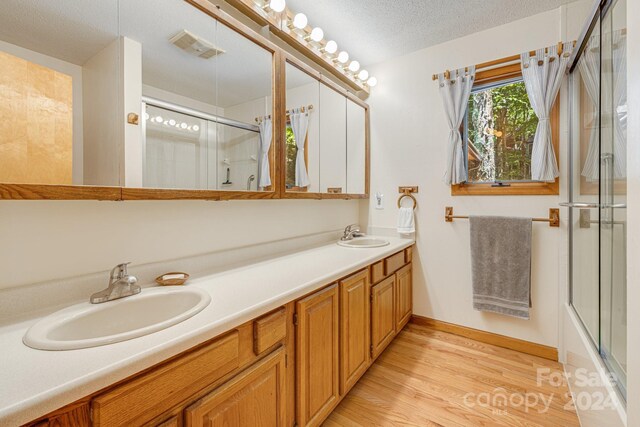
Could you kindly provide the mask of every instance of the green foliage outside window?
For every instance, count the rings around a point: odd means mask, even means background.
[[[468,182],[531,181],[531,152],[538,120],[528,98],[524,82],[522,80],[472,92],[469,101],[467,113],[467,127],[466,131],[468,160]]]
[[[289,188],[293,187],[295,184],[295,170],[296,162],[297,148],[293,131],[289,125],[287,125],[286,130],[286,187]]]

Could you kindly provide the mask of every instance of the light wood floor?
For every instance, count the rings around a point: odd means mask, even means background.
[[[345,426],[465,426],[580,426],[576,414],[572,408],[570,395],[565,384],[557,385],[563,368],[558,363],[454,335],[437,331],[410,323],[370,368],[325,422],[324,427]],[[541,383],[537,381],[538,368],[544,370]]]

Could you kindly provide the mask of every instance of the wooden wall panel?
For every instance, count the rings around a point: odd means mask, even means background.
[[[0,170],[0,182],[27,184],[72,184],[72,127],[73,123],[72,78],[67,75],[6,53],[0,52],[0,93]]]

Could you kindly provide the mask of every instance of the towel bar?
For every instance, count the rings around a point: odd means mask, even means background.
[[[532,218],[532,221],[539,222],[548,222],[550,227],[559,227],[560,223],[559,208],[549,208],[549,218]],[[445,208],[445,222],[453,222],[454,219],[468,219],[469,216],[454,215],[453,208],[449,206]]]

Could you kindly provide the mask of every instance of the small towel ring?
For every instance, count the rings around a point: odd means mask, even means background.
[[[413,201],[413,210],[415,210],[417,206],[417,201],[415,197],[411,194],[409,193],[405,193],[399,197],[397,202],[398,208],[401,208],[401,203],[403,199],[403,198],[408,197]]]

